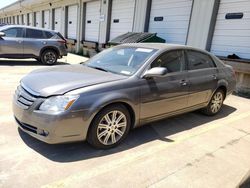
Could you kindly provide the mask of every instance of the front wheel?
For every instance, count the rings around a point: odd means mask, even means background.
[[[56,63],[57,61],[58,56],[56,52],[53,50],[50,49],[46,50],[42,53],[41,58],[42,63],[48,65],[52,65]]]
[[[131,119],[128,110],[122,105],[113,105],[107,107],[97,114],[90,126],[89,131],[87,136],[87,140],[90,144],[96,148],[101,149],[106,149],[111,148],[117,145],[123,141],[127,135],[129,131],[131,123]]]
[[[223,104],[225,98],[225,94],[224,94],[223,90],[220,89],[216,91],[213,95],[208,105],[205,109],[202,110],[203,113],[210,116],[215,115],[220,111]]]

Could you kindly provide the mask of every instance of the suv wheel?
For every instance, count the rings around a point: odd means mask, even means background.
[[[56,52],[56,51],[49,49],[47,50],[46,50],[42,53],[41,58],[42,63],[49,65],[52,65],[56,63],[57,61],[58,56]]]
[[[129,131],[131,123],[131,119],[128,110],[122,105],[111,105],[113,106],[109,106],[98,113],[91,124],[89,130],[87,137],[87,141],[93,146],[96,148],[101,149],[106,149],[111,148],[117,145],[123,141],[127,135]]]
[[[216,91],[213,95],[208,105],[205,109],[202,110],[203,113],[210,116],[215,115],[220,111],[223,104],[224,98],[225,100],[225,95],[223,91],[223,90],[220,89]]]

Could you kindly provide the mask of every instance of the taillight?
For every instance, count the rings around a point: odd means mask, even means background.
[[[64,44],[66,44],[66,40],[57,40],[57,42]]]

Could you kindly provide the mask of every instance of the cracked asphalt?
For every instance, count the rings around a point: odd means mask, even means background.
[[[32,60],[12,60],[0,59],[0,89],[1,93],[0,112],[0,187],[23,187],[27,188],[42,187],[111,187],[177,187],[228,188],[237,187],[242,179],[246,176],[250,169],[250,100],[233,95],[227,98],[221,113],[213,117],[208,117],[196,112],[185,114],[153,123],[131,131],[125,142],[116,148],[109,150],[96,150],[92,148],[85,142],[55,145],[49,145],[41,142],[18,130],[12,115],[11,104],[13,94],[21,78],[29,72],[37,68],[46,67]],[[62,59],[60,64],[76,64],[87,59],[71,54],[67,59]]]

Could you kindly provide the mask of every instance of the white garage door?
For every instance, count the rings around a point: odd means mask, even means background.
[[[78,13],[78,9],[77,5],[73,5],[68,7],[68,18],[67,33],[67,37],[70,39],[76,39],[77,37],[77,29]]]
[[[191,14],[192,6],[192,0],[152,0],[152,4],[151,9],[149,27],[149,32],[156,33],[159,35],[156,35],[166,40],[167,43],[186,44],[187,35],[189,26],[189,22]]]
[[[102,3],[98,0],[99,1],[88,2],[86,5],[86,13],[85,30],[85,40],[88,41],[98,42],[99,34],[99,28],[100,10],[100,3]]]
[[[54,11],[54,30],[59,31],[60,33],[61,29],[61,16],[62,16],[61,12],[61,8],[56,8]]]
[[[33,15],[32,14],[34,13],[30,13],[28,14],[29,16],[29,20],[28,18],[29,22],[28,25],[32,26],[33,24]]]
[[[20,24],[21,26],[22,22],[22,16],[20,15],[18,15],[18,24]]]
[[[113,0],[112,6],[111,19],[110,35],[110,39],[112,39],[118,36],[127,32],[131,32],[133,28],[134,11],[135,7],[135,0]]]
[[[42,24],[41,18],[42,20],[41,16],[41,12],[39,11],[37,11],[35,15],[36,15],[36,16],[35,20],[36,18],[35,23],[36,21],[35,26],[37,27],[41,27],[42,26],[41,22]]]
[[[232,54],[235,54],[241,58],[250,59],[250,0],[237,0],[231,1],[225,0],[221,0],[219,11],[217,17],[213,39],[212,41],[211,52],[216,55],[225,57]],[[226,19],[226,16],[231,16],[227,13],[242,13],[243,17],[239,19]],[[231,14],[232,17],[235,14]]]
[[[44,21],[43,25],[44,23],[43,27],[47,29],[51,28],[50,27],[50,12],[51,11],[47,10],[45,11],[44,12]]]
[[[23,16],[23,25],[27,25],[27,15],[25,13]]]

